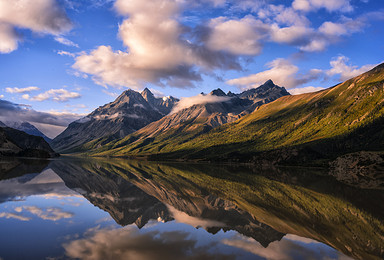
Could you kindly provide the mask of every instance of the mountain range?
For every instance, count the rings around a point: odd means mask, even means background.
[[[66,130],[56,137],[51,144],[55,151],[64,152],[72,151],[84,144],[93,140],[105,137],[107,141],[110,141],[122,138],[138,130],[152,122],[158,120],[171,111],[178,99],[171,97],[155,98],[148,88],[140,93],[129,89],[123,92],[115,101],[100,107],[85,117],[71,123]]]
[[[161,99],[156,99],[152,93],[147,89],[140,93],[128,89],[113,102],[97,109],[89,115],[73,123],[61,134],[52,141],[53,148],[61,152],[81,152],[100,147],[112,141],[118,141],[132,133],[132,138],[142,145],[141,141],[145,143],[149,140],[159,140],[176,139],[181,141],[187,141],[207,132],[221,125],[235,121],[245,115],[250,113],[263,104],[267,103],[289,94],[285,89],[276,85],[270,80],[260,87],[235,94],[230,92],[226,94],[221,89],[217,89],[208,94],[200,94],[195,100],[189,101],[188,99],[180,101],[172,97],[168,97]]]
[[[256,89],[238,95],[226,94],[216,89],[211,95],[231,97],[228,101],[196,105],[166,116],[127,136],[122,139],[109,142],[94,141],[83,146],[87,155],[102,156],[144,157],[155,160],[204,160],[254,162],[266,162],[292,164],[299,164],[315,160],[319,161],[332,159],[342,154],[364,150],[381,151],[384,146],[384,64],[382,64],[369,71],[328,89],[316,92],[292,96],[284,93],[285,89],[278,95],[267,94],[261,102],[258,98],[253,99],[253,105],[245,104],[243,97],[249,102],[251,97],[258,96],[257,91],[263,89],[268,91],[279,88],[273,86],[271,81]]]

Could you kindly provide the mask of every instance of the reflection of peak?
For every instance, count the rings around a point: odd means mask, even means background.
[[[202,193],[199,186],[192,190],[187,190],[179,179],[167,179],[168,168],[156,167],[154,172],[143,164],[133,165],[121,165],[117,167],[124,178],[111,172],[109,164],[89,163],[83,166],[79,163],[56,161],[51,166],[64,181],[67,186],[74,190],[79,189],[85,191],[81,194],[93,204],[109,213],[116,222],[123,226],[134,223],[140,228],[147,224],[151,220],[161,220],[166,222],[174,219],[179,222],[206,229],[209,232],[215,233],[219,230],[235,230],[242,234],[255,239],[265,246],[274,241],[281,239],[285,235],[257,221],[253,216],[237,207],[234,203],[209,194]],[[152,178],[153,174],[158,175],[157,182]]]
[[[76,164],[72,164],[68,165],[64,162],[60,161],[55,161],[51,166],[55,171],[64,181],[66,186],[74,190],[82,190],[82,195],[93,204],[103,210],[109,213],[114,220],[120,225],[125,226],[134,223],[140,228],[147,224],[149,220],[161,218],[165,221],[171,220],[167,210],[166,206],[153,197],[147,194],[128,181],[117,175],[107,173],[104,168],[99,168],[101,174],[97,174],[97,165],[93,165],[95,168],[89,171]]]

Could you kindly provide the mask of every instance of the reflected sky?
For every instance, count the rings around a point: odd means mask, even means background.
[[[187,199],[181,191],[171,191],[160,196],[159,189],[167,190],[165,183],[157,183],[157,188],[152,177],[148,178],[146,186],[136,177],[129,181],[116,169],[105,167],[98,163],[96,167],[100,172],[92,171],[90,166],[77,168],[79,164],[70,165],[65,169],[52,164],[41,172],[30,172],[24,175],[0,181],[0,259],[152,259],[269,259],[274,260],[315,259],[351,259],[330,246],[312,239],[291,234],[282,233],[263,223],[257,221],[257,216],[252,215],[231,202],[219,198],[204,191],[200,199],[189,186],[186,190],[190,195]],[[150,187],[157,190],[150,193]],[[167,200],[161,198],[169,196]],[[176,198],[171,198],[172,193]]]

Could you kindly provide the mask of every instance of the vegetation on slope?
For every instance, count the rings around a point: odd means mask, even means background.
[[[224,125],[204,134],[196,136],[195,133],[204,130],[183,131],[178,128],[163,133],[155,137],[142,140],[134,133],[119,141],[112,142],[89,152],[88,155],[105,156],[149,156],[154,159],[158,158],[167,159],[200,159],[229,160],[236,159],[244,161],[254,160],[260,152],[273,151],[279,150],[279,157],[306,156],[317,158],[327,158],[349,152],[365,149],[378,150],[384,147],[383,115],[384,111],[384,63],[372,70],[329,89],[317,92],[293,96],[285,96],[271,103],[262,106],[256,111],[232,123]],[[286,154],[281,156],[281,151],[288,148]],[[90,149],[96,148],[89,145]],[[273,153],[269,156],[276,157]]]

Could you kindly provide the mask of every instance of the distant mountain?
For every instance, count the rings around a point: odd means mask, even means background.
[[[30,135],[22,131],[17,130],[9,127],[0,127],[0,156],[10,156],[33,157],[40,157],[47,158],[56,156],[56,154],[51,148],[47,142],[41,137]]]
[[[0,121],[0,127],[7,127],[4,123]]]
[[[241,118],[233,123],[225,124],[191,139],[178,139],[182,135],[186,135],[190,133],[180,128],[180,132],[175,132],[158,141],[159,137],[140,135],[145,128],[124,139],[93,151],[96,155],[131,156],[144,156],[155,159],[239,161],[244,162],[286,164],[300,164],[317,160],[321,164],[323,160],[333,159],[340,155],[361,150],[384,150],[384,63],[372,70],[329,89],[317,92],[291,96],[284,96],[271,103],[265,104],[250,114]]]
[[[116,152],[124,151],[124,154],[159,153],[173,150],[174,145],[179,145],[190,141],[201,135],[206,133],[219,126],[236,121],[243,116],[250,113],[263,104],[268,103],[281,97],[289,94],[283,87],[279,87],[270,80],[264,84],[257,88],[245,91],[239,94],[230,93],[226,94],[220,89],[214,90],[207,95],[201,94],[201,100],[207,100],[205,103],[192,105],[183,109],[182,108],[150,124],[121,140],[114,141],[108,144],[95,141],[84,145],[83,150],[88,150],[100,147],[98,152],[112,154]]]
[[[19,130],[31,135],[43,137],[46,142],[50,143],[53,140],[51,139],[45,135],[33,125],[27,122],[8,122],[7,120],[6,125],[9,127]]]
[[[156,98],[153,95],[147,88],[141,93],[132,90],[128,90],[122,93],[115,101],[100,107],[85,117],[70,124],[66,130],[55,138],[52,142],[52,147],[57,151],[64,152],[73,151],[80,146],[95,139],[104,138],[109,141],[124,137],[129,134],[134,132],[152,122],[160,119],[172,109],[177,99],[171,97],[162,99]]]

